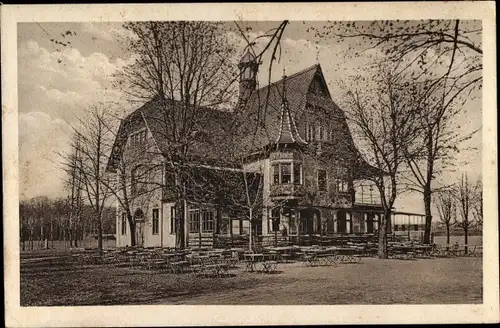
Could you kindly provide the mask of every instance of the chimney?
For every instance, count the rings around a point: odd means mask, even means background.
[[[256,90],[257,82],[257,75],[259,63],[256,61],[256,57],[251,53],[249,49],[242,57],[238,65],[240,70],[239,93],[239,104],[244,105],[248,100],[253,91]]]

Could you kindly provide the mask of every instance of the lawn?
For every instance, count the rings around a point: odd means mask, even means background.
[[[104,265],[84,266],[71,262],[64,255],[58,254],[51,256],[45,255],[45,260],[37,261],[34,256],[21,256],[21,306],[160,304],[271,304],[275,305],[324,304],[449,304],[482,303],[482,258],[453,258],[406,260],[381,260],[373,258],[365,258],[362,264],[342,264],[337,267],[302,267],[299,263],[281,264],[277,274],[244,273],[241,269],[234,270],[235,276],[224,278],[204,278],[186,274],[174,274],[114,267]]]

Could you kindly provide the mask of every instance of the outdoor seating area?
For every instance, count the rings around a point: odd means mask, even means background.
[[[337,246],[300,246],[258,247],[253,251],[240,247],[220,249],[201,247],[181,250],[172,248],[135,248],[106,249],[101,252],[89,249],[73,252],[72,259],[83,265],[106,265],[143,270],[153,270],[163,273],[180,274],[189,273],[204,277],[227,277],[242,272],[271,274],[280,272],[284,265],[295,263],[305,267],[331,266],[335,267],[341,264],[362,264],[364,257],[377,257],[377,244],[373,242],[357,242],[347,241]],[[412,260],[430,258],[468,256],[481,256],[483,247],[466,245],[428,245],[412,242],[403,243],[399,242],[388,242],[389,259]]]
[[[469,256],[473,257],[478,256],[482,256],[482,246],[473,245],[445,244],[444,245],[436,244],[431,245],[412,242],[406,243],[390,242],[388,245],[389,257],[392,258],[409,260],[421,258],[458,257],[465,257]]]

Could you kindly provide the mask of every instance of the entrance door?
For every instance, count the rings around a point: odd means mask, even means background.
[[[337,213],[337,232],[340,233],[346,233],[346,212],[343,210],[339,210]]]
[[[142,247],[144,247],[145,238],[144,233],[144,215],[142,210],[141,209],[137,209],[134,213],[134,218],[136,225],[136,242],[137,246]]]
[[[373,213],[369,213],[367,214],[366,231],[368,233],[373,233],[374,231],[374,224],[373,226],[374,215]]]

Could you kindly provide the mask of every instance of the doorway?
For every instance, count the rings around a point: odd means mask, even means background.
[[[136,224],[136,243],[138,247],[144,247],[145,240],[144,227],[145,224],[144,219],[144,214],[142,210],[141,209],[137,209],[134,213],[134,220]]]

